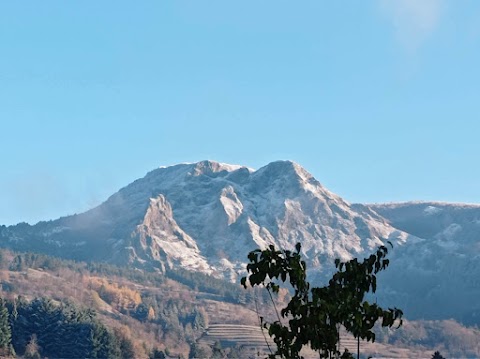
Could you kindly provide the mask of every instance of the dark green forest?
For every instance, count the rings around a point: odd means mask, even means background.
[[[70,302],[56,303],[50,299],[40,298],[28,301],[21,297],[12,301],[0,300],[0,330],[2,337],[1,348],[4,354],[20,355],[26,358],[122,358],[126,359],[134,357],[133,343],[120,332],[108,328],[98,320],[94,311],[90,309],[83,309]]]

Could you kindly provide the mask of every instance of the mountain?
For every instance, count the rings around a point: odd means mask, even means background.
[[[388,221],[391,225],[424,239],[396,251],[391,270],[387,271],[384,277],[386,289],[390,288],[391,298],[395,297],[396,301],[413,317],[434,319],[455,318],[467,324],[480,324],[480,265],[480,205],[433,202],[408,202],[406,203],[379,204],[367,206]]]
[[[476,204],[472,204],[433,202],[407,202],[403,203],[377,204],[367,205],[373,210],[386,219],[389,223],[395,227],[422,238],[429,238],[444,246],[461,246],[465,250],[469,251],[468,247],[479,243],[480,239],[480,205]]]
[[[271,163],[257,170],[210,161],[197,162],[156,169],[117,192],[101,205],[84,213],[34,225],[21,224],[0,229],[2,245],[19,250],[33,250],[79,260],[103,261],[159,269],[176,266],[224,277],[233,282],[244,271],[247,253],[253,249],[273,244],[280,248],[293,248],[297,242],[302,242],[302,250],[313,273],[330,272],[334,258],[348,259],[361,255],[366,255],[376,247],[388,240],[401,244],[416,238],[393,227],[384,219],[367,207],[355,209],[346,201],[326,189],[301,166],[291,161],[279,161]]]
[[[410,319],[442,319],[455,318],[469,324],[480,324],[480,269],[478,265],[480,252],[480,206],[421,202],[377,205],[351,204],[324,187],[300,165],[290,161],[273,162],[257,170],[210,161],[176,165],[156,169],[118,191],[99,206],[84,213],[34,225],[0,226],[0,246],[20,251],[34,251],[71,259],[112,263],[162,272],[169,268],[180,268],[208,274],[234,282],[244,273],[248,251],[274,243],[278,248],[289,249],[301,241],[311,278],[320,284],[332,273],[334,257],[346,260],[355,257],[366,257],[379,245],[392,241],[390,268],[379,277],[379,290],[373,299],[384,305],[394,305],[404,309]]]

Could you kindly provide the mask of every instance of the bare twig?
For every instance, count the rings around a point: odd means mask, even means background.
[[[273,352],[268,341],[266,336],[264,332],[264,328],[262,324],[262,320],[259,313],[257,297],[255,288],[252,288],[254,295],[254,297],[256,312],[259,322],[261,331],[264,338],[266,344],[271,355],[273,355]]]
[[[278,309],[277,308],[275,302],[271,293],[271,292],[267,286],[266,288],[271,300],[275,311],[279,322],[281,325],[281,320]]]

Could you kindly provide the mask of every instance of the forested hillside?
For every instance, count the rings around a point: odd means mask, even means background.
[[[2,348],[5,354],[15,354],[31,358],[39,357],[78,358],[131,358],[135,356],[133,344],[130,338],[120,328],[109,329],[97,319],[95,312],[91,309],[81,308],[69,301],[59,303],[45,298],[37,298],[29,302],[22,296],[9,301],[1,301],[0,306],[2,313],[2,318],[9,318],[1,321],[3,337]]]
[[[258,314],[268,317],[274,314],[267,292],[246,290],[239,286],[201,274],[185,271],[168,271],[162,274],[101,264],[69,261],[40,254],[14,252],[0,249],[0,295],[3,299],[0,320],[0,331],[10,333],[10,340],[0,343],[3,354],[13,349],[16,354],[32,358],[71,358],[75,357],[114,358],[207,357],[256,358],[259,350],[266,354],[268,349],[262,342],[263,335],[258,331]],[[479,356],[480,333],[477,329],[465,327],[451,320],[447,321],[407,321],[399,331],[377,331],[377,343],[361,343],[362,353],[376,355],[389,355],[393,358],[410,357],[430,357],[435,349],[452,357]],[[341,342],[346,348],[354,344],[346,335]],[[284,290],[276,300],[280,303],[289,297]],[[255,338],[249,343],[242,338]]]
[[[229,308],[252,300],[251,295],[238,286],[199,274],[184,271],[169,271],[166,275],[133,270],[102,264],[90,264],[63,260],[39,254],[27,253],[19,254],[2,249],[0,263],[0,296],[5,299],[4,306],[8,311],[12,347],[20,356],[33,347],[43,357],[80,357],[145,358],[162,352],[174,356],[188,357],[191,347],[204,332],[209,323],[209,312],[213,313],[212,318],[218,322],[224,320],[228,313],[234,313],[240,310]],[[239,317],[254,317],[246,309]],[[66,345],[75,339],[79,346]],[[222,350],[225,355],[232,350]],[[51,341],[53,333],[58,337]],[[79,334],[73,337],[76,330]]]

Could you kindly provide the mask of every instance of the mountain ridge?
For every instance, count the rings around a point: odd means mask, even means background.
[[[386,240],[405,242],[409,235],[392,227],[375,213],[364,209],[357,213],[349,203],[327,189],[300,165],[292,161],[274,161],[256,170],[247,167],[206,160],[198,162],[157,168],[119,190],[100,205],[84,213],[29,227],[35,233],[34,226],[43,227],[37,234],[37,244],[52,245],[64,249],[65,256],[81,259],[102,260],[116,263],[127,262],[135,265],[160,268],[178,265],[184,268],[216,275],[223,274],[232,281],[245,269],[246,254],[252,249],[273,244],[283,248],[292,248],[299,241],[303,243],[304,253],[313,269],[320,269],[327,258],[339,257],[346,260],[372,249]],[[10,241],[25,242],[31,233],[22,236],[17,233],[2,236]],[[81,250],[92,245],[100,249],[90,256]]]

